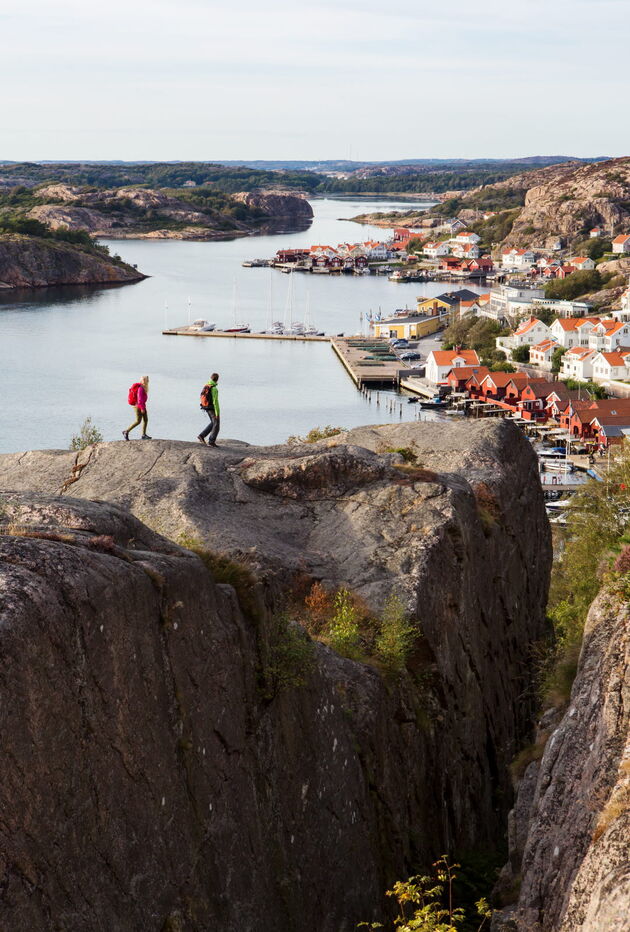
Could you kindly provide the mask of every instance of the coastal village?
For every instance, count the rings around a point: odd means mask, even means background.
[[[624,290],[619,307],[600,314],[590,301],[548,298],[543,287],[548,281],[595,269],[596,263],[590,256],[568,255],[562,237],[555,238],[544,251],[505,246],[497,266],[490,255],[479,252],[481,237],[458,218],[428,221],[429,228],[393,227],[393,239],[279,250],[270,264],[285,270],[366,274],[379,271],[383,263],[396,262],[400,267],[396,272],[387,266],[391,280],[409,280],[403,266],[421,261],[428,278],[439,280],[441,273],[493,283],[483,294],[464,288],[429,297],[419,296],[414,309],[404,308],[389,316],[368,316],[371,338],[349,340],[350,346],[335,349],[359,387],[377,384],[382,365],[389,363],[388,377],[396,373],[398,387],[421,399],[421,407],[476,416],[508,416],[537,429],[540,437],[553,434],[556,444],[579,444],[584,453],[600,452],[630,436],[630,285]],[[466,316],[493,321],[502,330],[495,340],[497,352],[506,363],[493,368],[483,364],[475,348],[435,346],[449,327]],[[610,250],[614,257],[630,255],[630,233],[611,237]],[[601,226],[589,230],[590,240],[606,235]],[[589,386],[601,388],[596,398]],[[492,218],[494,212],[485,212],[482,219]],[[422,351],[425,342],[433,347],[427,352]]]

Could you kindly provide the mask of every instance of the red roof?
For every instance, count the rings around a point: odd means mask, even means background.
[[[615,243],[621,244],[625,243],[629,238],[630,240],[630,234],[621,234],[614,238],[612,242]]]
[[[458,381],[467,380],[475,375],[479,379],[481,379],[487,375],[490,370],[484,366],[462,366],[460,367],[456,367],[450,370],[446,377],[447,381],[452,375],[456,377]]]

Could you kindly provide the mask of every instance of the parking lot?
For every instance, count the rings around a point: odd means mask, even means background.
[[[427,357],[431,351],[442,349],[441,333],[436,333],[417,340],[408,341],[407,345],[399,346],[393,346],[393,349],[402,361],[414,366],[425,363]],[[420,354],[420,359],[408,360],[403,359],[404,354],[410,352],[416,352]]]

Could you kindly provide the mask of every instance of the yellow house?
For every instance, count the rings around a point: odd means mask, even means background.
[[[445,315],[451,310],[455,301],[446,299],[445,296],[428,298],[423,297],[417,298],[417,310],[419,314],[423,314],[433,316]]]
[[[394,317],[379,321],[372,321],[371,325],[375,337],[405,339],[415,339],[429,335],[439,330],[441,325],[440,319],[436,316],[428,317],[424,315],[412,315],[407,317]]]

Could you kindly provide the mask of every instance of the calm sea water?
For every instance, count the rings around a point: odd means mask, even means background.
[[[236,316],[256,329],[264,329],[268,320],[287,319],[289,281],[293,279],[293,319],[304,319],[308,305],[312,322],[328,333],[360,331],[362,314],[380,309],[385,314],[403,306],[413,307],[418,294],[434,295],[445,289],[443,284],[395,284],[384,277],[289,275],[267,269],[241,268],[245,259],[272,256],[279,248],[322,243],[353,242],[389,232],[340,220],[367,211],[409,208],[409,203],[321,200],[313,202],[315,217],[310,230],[210,243],[130,240],[108,242],[110,248],[151,277],[137,284],[115,287],[43,289],[0,295],[0,452],[65,447],[88,415],[108,440],[117,439],[132,417],[126,399],[128,386],[143,374],[150,374],[149,432],[152,436],[193,440],[205,424],[197,403],[200,388],[213,370],[221,374],[222,435],[257,443],[275,443],[319,425],[353,426],[401,419],[399,407],[392,415],[385,392],[378,406],[358,393],[328,345],[162,336],[163,327],[187,323],[189,317],[204,317],[226,327]],[[414,405],[402,405],[402,419],[417,417]]]

